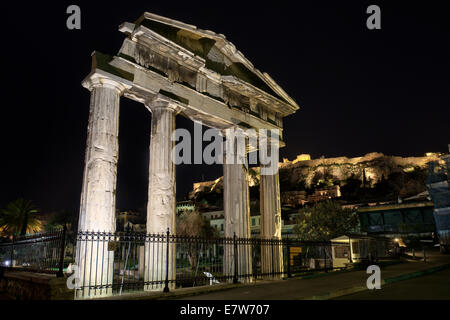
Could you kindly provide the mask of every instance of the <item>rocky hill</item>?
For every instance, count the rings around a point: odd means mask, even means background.
[[[423,157],[411,157],[387,156],[381,153],[370,153],[360,157],[351,158],[343,157],[314,159],[312,160],[288,161],[284,159],[283,163],[280,163],[280,183],[287,189],[297,189],[299,184],[304,184],[306,188],[313,186],[323,180],[344,181],[350,179],[366,180],[367,186],[372,186],[384,179],[386,179],[394,173],[403,173],[412,172],[418,169],[425,169],[428,162],[439,160],[438,154],[430,153]]]
[[[341,186],[342,199],[349,200],[360,200],[376,198],[389,198],[411,196],[426,190],[425,183],[428,161],[439,161],[439,154],[429,153],[422,157],[412,157],[388,156],[381,153],[370,153],[360,157],[351,158],[345,157],[311,159],[309,155],[299,155],[293,162],[285,159],[279,165],[280,186],[281,192],[301,190],[311,193],[316,189],[337,185]],[[223,186],[221,177],[214,181],[195,183],[191,197],[195,197],[199,192],[203,194],[211,192],[220,193]],[[253,190],[259,185],[259,168],[251,168],[249,174],[251,192],[257,196]]]

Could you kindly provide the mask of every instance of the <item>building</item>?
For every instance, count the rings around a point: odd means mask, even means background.
[[[434,204],[434,216],[436,224],[437,236],[439,240],[440,248],[441,252],[448,252],[450,249],[450,154],[442,155],[439,161],[431,162],[429,164],[429,171],[427,179],[427,187]],[[450,143],[449,145],[449,153],[450,151]]]
[[[218,211],[201,212],[202,216],[209,220],[219,219],[223,219],[224,217],[224,211],[222,210],[216,210]]]
[[[297,155],[296,159],[292,160],[294,161],[290,161],[286,158],[283,158],[283,162],[279,164],[281,165],[279,166],[283,166],[283,164],[294,164],[301,161],[306,161],[311,160],[311,156],[308,154],[299,154],[301,155]]]
[[[357,211],[359,216],[361,231],[371,235],[384,235],[388,237],[401,237],[407,235],[412,235],[422,237],[431,237],[435,231],[435,223],[433,215],[433,202],[423,198],[419,200],[414,199],[410,202],[403,200],[401,203],[397,202],[393,203],[368,205],[359,207]]]
[[[313,194],[308,196],[307,197],[307,202],[316,202],[339,197],[341,196],[340,186],[338,185],[333,185],[335,186],[327,187],[329,188],[315,190]]]
[[[316,189],[312,195],[307,195],[306,191],[301,190],[297,191],[288,191],[282,192],[280,196],[280,200],[282,205],[288,207],[293,207],[302,206],[306,203],[312,203],[334,198],[341,197],[340,185],[336,185],[331,187],[322,189]]]
[[[127,210],[129,211],[123,211],[118,213],[116,217],[117,231],[124,231],[145,232],[146,230],[146,219],[145,214],[135,211]]]
[[[176,205],[176,213],[178,214],[181,212],[185,212],[194,211],[195,209],[195,205],[193,201],[188,200],[186,201],[178,201]]]
[[[284,206],[292,207],[296,207],[300,205],[303,205],[308,201],[306,200],[307,196],[306,191],[287,191],[281,193],[280,198],[281,204]]]
[[[357,235],[344,235],[331,240],[332,244],[332,251],[333,268],[346,268],[349,264],[354,263],[362,262],[362,261],[387,257],[392,252],[392,242],[385,238],[379,238]]]

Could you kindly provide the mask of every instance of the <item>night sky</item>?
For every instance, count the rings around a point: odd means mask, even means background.
[[[406,1],[391,3],[357,1],[293,1],[251,2],[243,1],[134,1],[61,1],[57,4],[39,1],[28,4],[18,1],[3,10],[3,27],[2,64],[3,94],[0,121],[1,151],[0,207],[19,197],[30,199],[44,212],[66,210],[78,211],[83,169],[90,93],[81,86],[81,81],[90,71],[92,50],[115,55],[125,37],[117,28],[123,21],[134,22],[145,10],[224,34],[260,70],[268,73],[300,106],[300,111],[284,120],[284,135],[287,147],[281,150],[281,156],[292,160],[298,153],[309,153],[313,157],[360,156],[370,152],[381,152],[388,155],[421,156],[426,152],[447,152],[450,141],[449,127],[450,111],[450,33],[449,12],[440,2],[416,4]],[[122,97],[119,136],[120,153],[119,157],[117,207],[121,209],[144,209],[147,200],[148,154],[151,115],[144,106]],[[177,192],[180,199],[191,189],[192,182],[213,179],[223,174],[220,166],[185,165],[177,167]],[[382,30],[367,30],[366,25],[366,9],[371,3],[381,6]],[[75,3],[81,7],[81,30],[67,30],[66,25],[66,7]],[[177,127],[193,128],[192,122],[178,116]]]

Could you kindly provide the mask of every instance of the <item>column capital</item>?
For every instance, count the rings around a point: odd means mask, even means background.
[[[157,109],[167,109],[168,111],[172,111],[176,114],[177,114],[184,110],[185,108],[180,105],[173,100],[166,97],[158,93],[158,94],[151,99],[146,100],[144,103],[147,108],[152,112]]]
[[[119,80],[117,80],[105,74],[101,73],[97,71],[92,73],[85,78],[82,82],[82,86],[91,91],[95,88],[101,87],[105,87],[117,90],[117,91],[121,96],[124,92],[124,91],[130,88],[131,86]]]

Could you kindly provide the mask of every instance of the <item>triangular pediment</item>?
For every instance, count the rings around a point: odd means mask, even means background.
[[[257,69],[253,65],[241,52],[237,50],[233,44],[227,40],[224,35],[215,33],[211,31],[199,29],[195,26],[146,12],[135,23],[136,27],[142,26],[156,33],[165,39],[172,42],[204,60],[206,68],[213,71],[222,76],[232,76],[272,96],[289,105],[296,110],[298,106],[293,99],[286,94],[267,73],[262,73]]]

